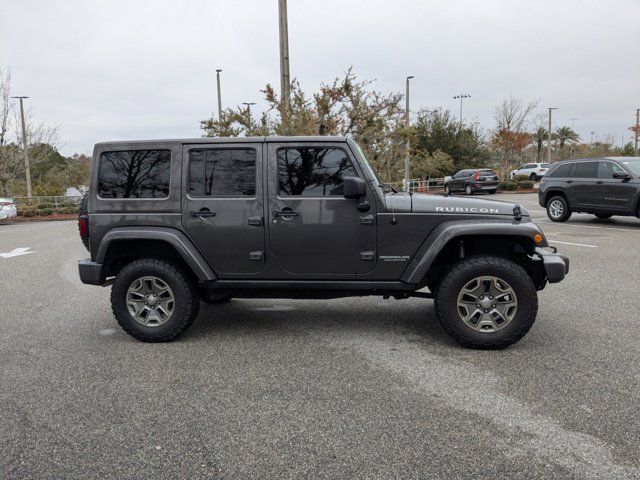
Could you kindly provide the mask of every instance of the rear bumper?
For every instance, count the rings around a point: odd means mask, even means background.
[[[474,191],[479,191],[494,190],[498,188],[498,183],[484,183],[480,184],[473,184],[472,187]]]
[[[566,256],[550,252],[536,246],[535,253],[542,259],[547,279],[549,283],[557,283],[564,279],[569,272],[569,267],[570,263],[568,258]]]
[[[83,283],[93,285],[103,285],[105,282],[105,277],[103,271],[103,265],[92,261],[89,259],[84,260],[79,260],[78,263],[79,273],[80,279]]]

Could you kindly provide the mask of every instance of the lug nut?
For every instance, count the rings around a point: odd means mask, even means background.
[[[484,297],[482,294],[480,297],[481,300],[485,298]]]
[[[490,311],[487,309],[485,309],[484,312],[487,313]]]
[[[492,304],[492,308],[496,308],[496,304]]]
[[[477,304],[477,308],[480,308],[482,306],[479,304]]]

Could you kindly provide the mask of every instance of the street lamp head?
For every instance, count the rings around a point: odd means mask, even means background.
[[[559,107],[548,107],[548,110],[552,111],[551,110],[559,109]]]
[[[243,102],[243,105],[250,106],[257,104],[254,102]]]
[[[222,69],[216,69],[217,74],[218,73],[222,72]]]
[[[415,78],[415,76],[407,76],[407,81],[411,79]]]
[[[21,99],[27,99],[31,97],[26,96],[13,96],[10,98]]]
[[[471,95],[465,94],[461,94],[453,97],[453,99],[472,98],[471,97]]]

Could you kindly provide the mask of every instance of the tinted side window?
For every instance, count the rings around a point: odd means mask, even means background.
[[[613,172],[624,172],[624,170],[618,165],[612,162],[598,162],[598,179],[613,179]]]
[[[277,150],[279,189],[281,195],[312,196],[343,196],[343,176],[358,176],[346,152],[342,148],[326,147],[294,147],[292,148],[281,148]]]
[[[105,152],[101,153],[98,184],[98,195],[103,198],[167,198],[169,194],[171,155],[170,150],[128,150],[122,151]]]
[[[573,164],[564,164],[560,165],[551,172],[548,176],[551,177],[558,177],[565,178],[570,176],[571,170]]]
[[[256,150],[252,148],[212,148],[210,149],[195,149],[189,151],[189,192],[191,196],[199,197],[206,196],[220,197],[237,196],[254,196],[256,192]]]
[[[580,162],[582,163],[577,163],[574,171],[573,178],[597,178],[597,162]]]

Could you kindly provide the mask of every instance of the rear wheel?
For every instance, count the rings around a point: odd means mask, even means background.
[[[538,180],[538,176],[534,173],[533,172],[530,176],[530,180],[534,182],[537,182]]]
[[[112,310],[119,324],[128,334],[141,341],[148,342],[162,342],[174,340],[191,325],[197,316],[200,304],[196,289],[192,280],[175,264],[156,258],[144,258],[128,264],[116,276],[111,293]]]
[[[595,216],[600,219],[607,219],[612,217],[613,216],[612,214],[596,213]]]
[[[488,255],[466,257],[453,266],[442,279],[436,291],[435,304],[437,316],[444,329],[461,345],[465,347],[491,349],[505,348],[520,340],[529,330],[535,321],[538,305],[536,288],[526,271],[517,264],[503,257]]]
[[[550,219],[555,222],[563,222],[569,219],[572,213],[567,202],[565,198],[561,196],[553,196],[547,203],[547,214]]]
[[[470,184],[465,187],[465,194],[467,195],[471,195],[473,194],[473,190]]]

